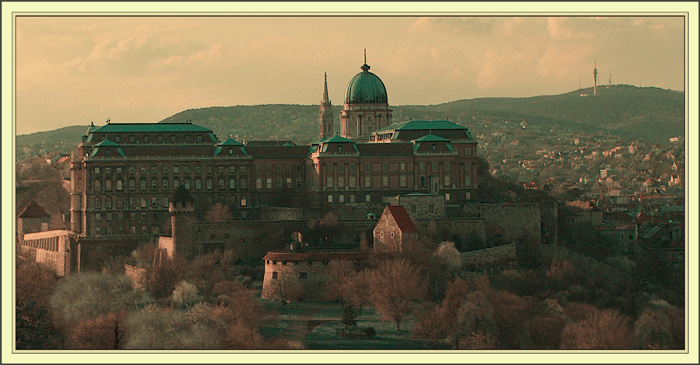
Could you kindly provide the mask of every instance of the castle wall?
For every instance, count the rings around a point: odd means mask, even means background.
[[[30,258],[36,262],[47,266],[59,276],[65,276],[74,270],[71,265],[75,262],[70,258],[73,253],[71,248],[74,244],[75,240],[70,231],[62,230],[55,230],[35,233],[28,233],[23,236],[23,241],[20,247],[20,255]]]
[[[471,271],[476,270],[488,265],[496,263],[500,261],[515,260],[516,258],[516,251],[515,244],[506,244],[508,245],[499,246],[491,248],[461,253],[462,261],[462,269]]]
[[[467,216],[476,217],[483,217],[485,226],[487,240],[492,241],[500,240],[511,241],[517,241],[524,233],[529,241],[534,242],[541,243],[541,211],[539,205],[535,203],[520,203],[516,204],[466,204],[462,210]]]

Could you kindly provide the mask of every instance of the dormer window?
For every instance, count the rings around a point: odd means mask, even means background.
[[[135,137],[132,135],[130,135],[129,138],[129,143],[132,143],[132,145],[135,141]]]
[[[163,139],[164,138],[160,135],[157,136],[157,141],[158,143],[162,143]]]
[[[149,143],[149,137],[148,135],[144,135],[144,143]]]
[[[436,151],[436,144],[432,143],[434,144],[431,144],[431,151],[434,152]]]
[[[337,151],[340,152],[344,151],[343,150],[343,146],[342,145],[338,145],[337,147]]]
[[[116,143],[120,143],[121,141],[121,139],[119,135],[115,136],[115,141]]]

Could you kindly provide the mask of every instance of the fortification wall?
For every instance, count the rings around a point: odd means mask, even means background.
[[[516,241],[524,233],[528,240],[532,242],[541,243],[541,211],[539,205],[535,203],[519,203],[517,204],[466,204],[463,208],[463,212],[469,217],[484,217],[487,240],[492,241],[501,239],[507,241]]]
[[[508,244],[506,245],[485,249],[466,252],[461,254],[462,260],[462,269],[471,271],[476,270],[501,261],[516,260],[516,251],[515,244]]]

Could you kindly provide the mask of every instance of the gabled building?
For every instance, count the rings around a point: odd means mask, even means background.
[[[410,239],[416,239],[418,231],[414,223],[409,215],[406,211],[403,206],[397,205],[388,205],[384,210],[373,231],[374,239],[374,252],[397,251],[402,251],[405,243]]]

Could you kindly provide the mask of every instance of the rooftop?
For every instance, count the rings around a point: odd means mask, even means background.
[[[207,132],[211,134],[212,130],[190,123],[109,123],[101,127],[94,129],[91,133],[110,133],[133,132],[159,132],[163,133],[176,132]]]

